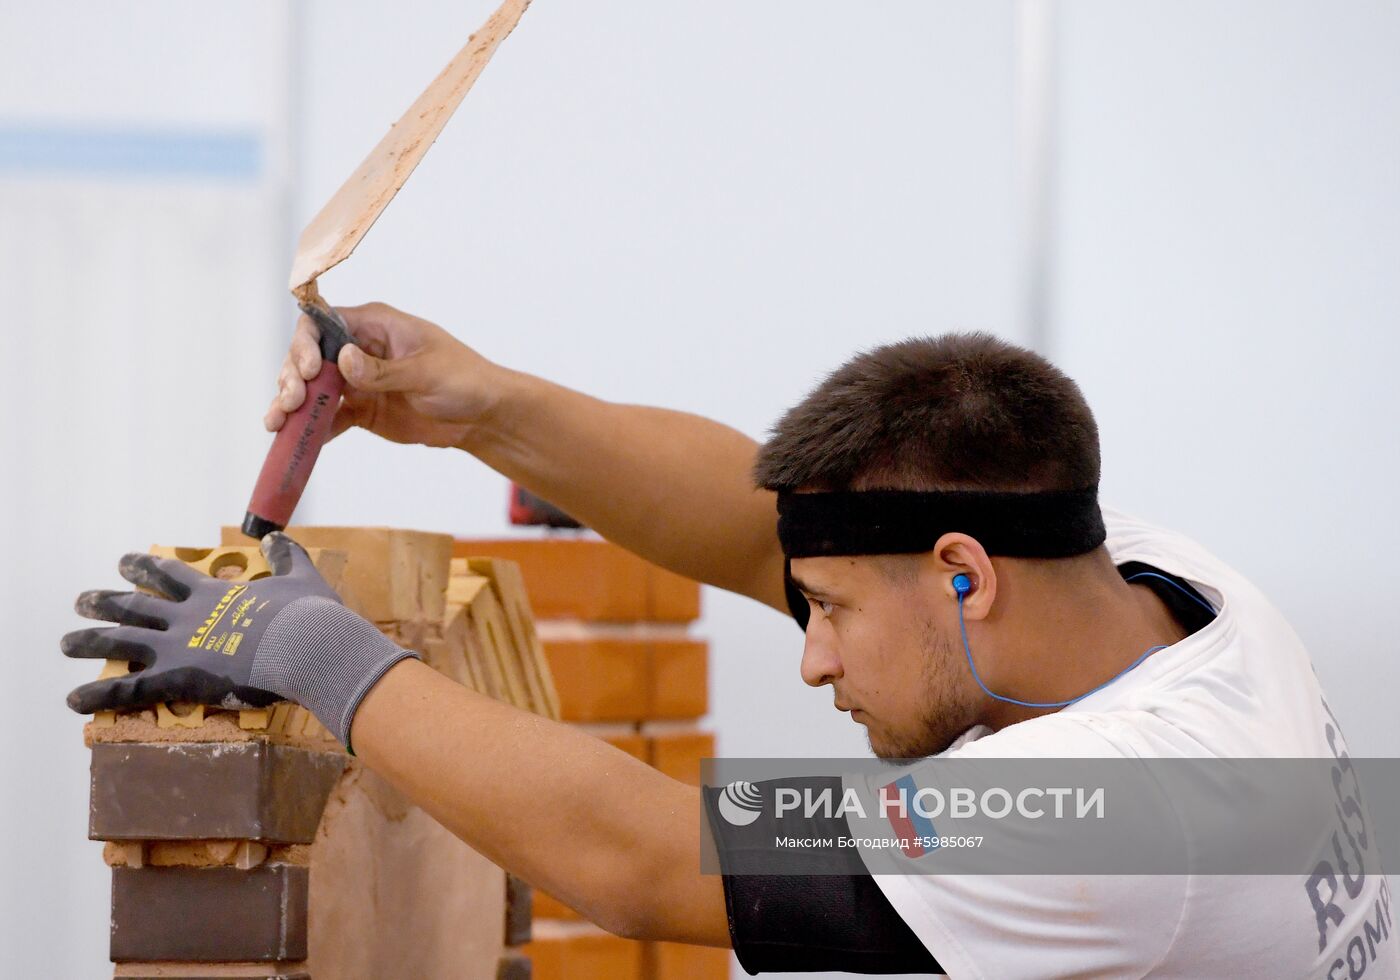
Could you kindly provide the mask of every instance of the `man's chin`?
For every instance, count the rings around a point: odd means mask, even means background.
[[[874,732],[867,726],[867,740],[870,751],[876,757],[884,761],[917,760],[939,754],[948,748],[955,738],[937,739],[925,737],[924,739],[892,740],[886,738],[880,733]]]
[[[884,747],[878,747],[874,741],[869,741],[870,751],[875,757],[885,762],[895,762],[912,761],[924,758],[929,754],[922,754],[903,749]]]
[[[868,725],[866,732],[869,750],[875,757],[886,761],[912,758],[901,746],[892,744],[879,733],[873,732]]]
[[[867,736],[868,746],[872,755],[882,760],[889,761],[901,758],[900,754],[892,754],[877,744],[875,740]]]

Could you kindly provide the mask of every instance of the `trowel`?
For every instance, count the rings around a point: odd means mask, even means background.
[[[504,39],[513,30],[531,0],[505,0],[424,91],[302,231],[292,266],[289,286],[300,308],[318,324],[323,362],[319,374],[307,383],[306,400],[287,419],[274,439],[259,476],[242,525],[243,534],[256,538],[285,527],[300,499],[320,451],[329,434],[345,382],[335,364],[342,346],[354,342],[341,315],[320,296],[317,279],[349,256],[417,166]]]

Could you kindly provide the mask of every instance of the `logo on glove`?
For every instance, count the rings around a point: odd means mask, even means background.
[[[199,648],[208,637],[210,632],[216,627],[228,611],[234,600],[247,589],[246,585],[241,584],[232,587],[220,598],[204,621],[192,634],[187,644],[188,648]]]

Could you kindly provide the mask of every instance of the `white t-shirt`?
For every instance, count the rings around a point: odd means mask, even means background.
[[[1386,878],[1372,874],[1354,899],[1343,888],[1284,875],[1223,876],[878,875],[877,880],[890,902],[951,977],[1002,980],[1046,977],[1315,978],[1347,980],[1400,978],[1400,942]],[[1214,622],[1158,653],[1101,691],[1057,712],[991,732],[984,728],[967,733],[943,755],[956,758],[1036,758],[1111,757],[1152,758],[1333,758],[1326,734],[1331,719],[1305,648],[1282,616],[1250,582],[1184,536],[1105,510],[1108,549],[1116,565],[1138,560],[1187,580],[1219,610]]]

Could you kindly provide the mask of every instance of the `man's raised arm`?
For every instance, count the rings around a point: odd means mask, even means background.
[[[776,536],[774,495],[754,488],[749,474],[757,447],[753,440],[726,426],[688,413],[607,402],[490,362],[437,326],[379,303],[341,310],[358,344],[342,351],[338,364],[348,383],[334,432],[358,425],[392,441],[461,448],[631,552],[672,571],[756,599],[785,612],[782,556]],[[321,365],[314,323],[302,316],[279,379],[279,393],[266,417],[267,428],[276,430],[304,398],[305,380],[316,377]]]

